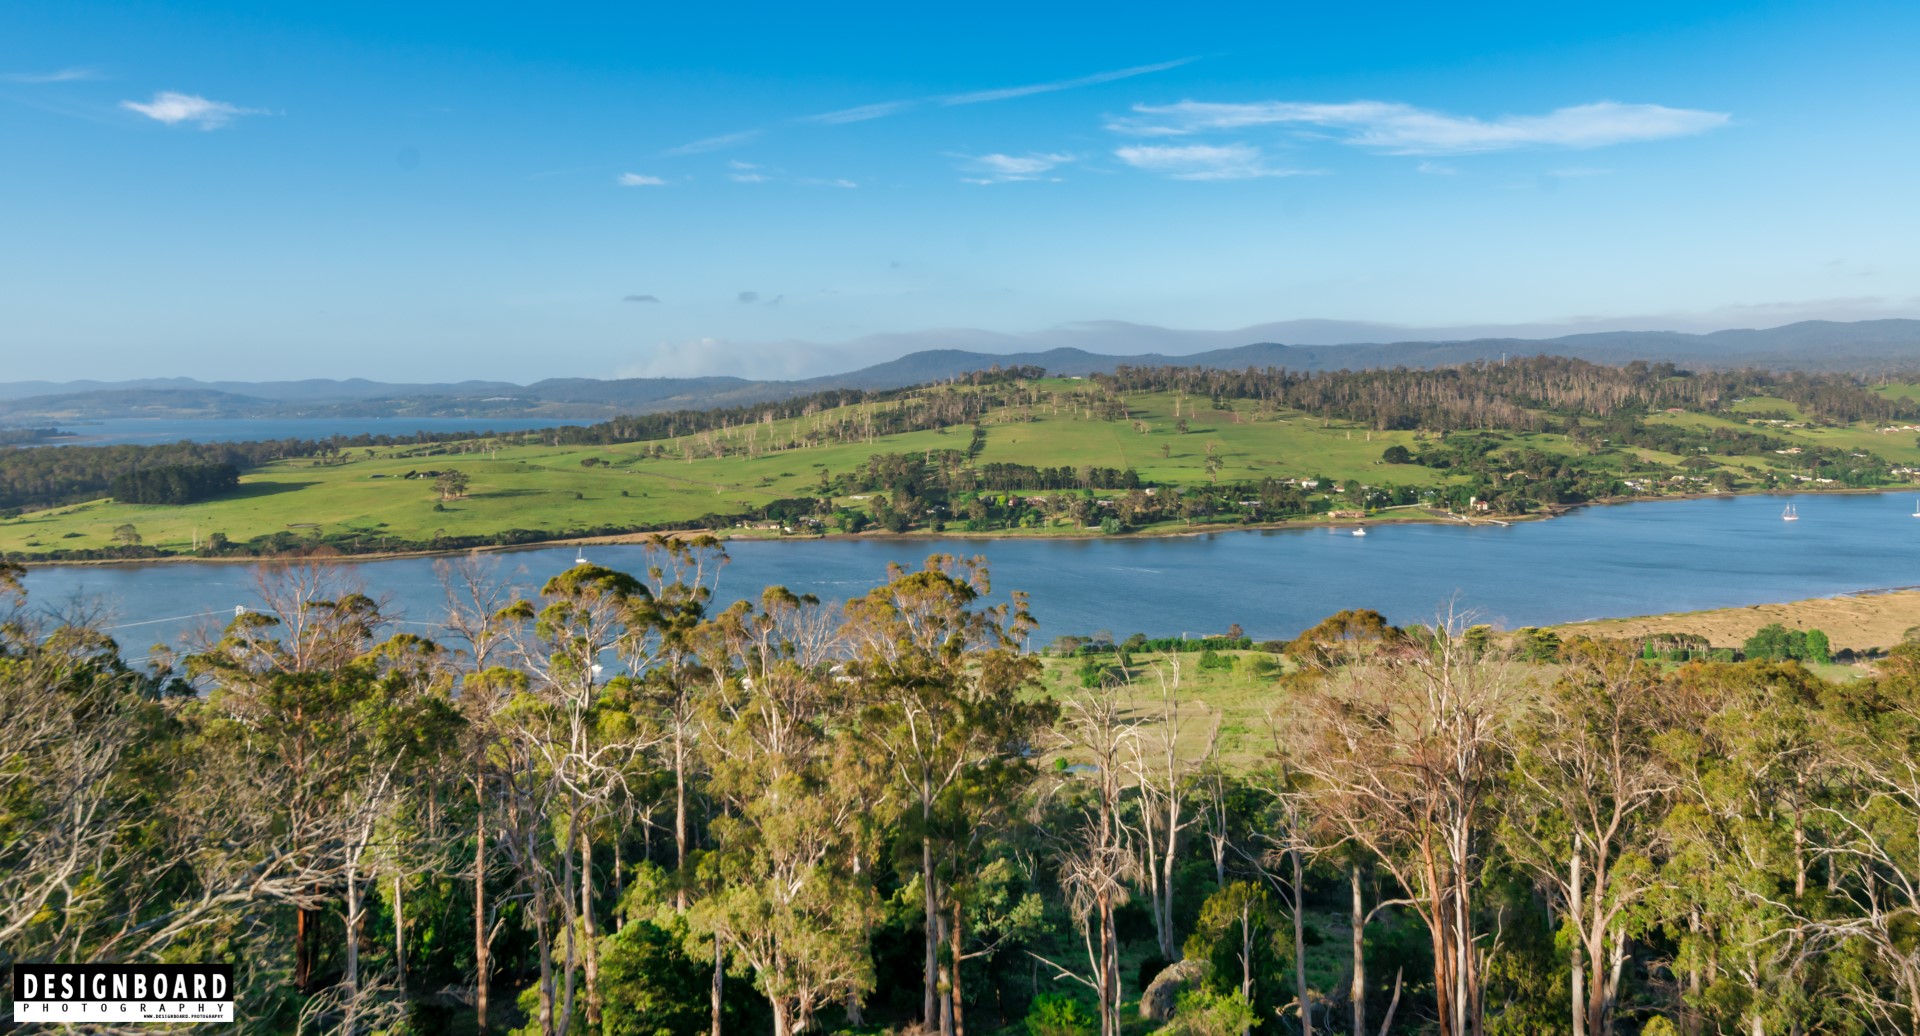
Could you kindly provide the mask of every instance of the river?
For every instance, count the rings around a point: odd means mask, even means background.
[[[1255,638],[1288,637],[1339,608],[1376,608],[1397,624],[1431,620],[1448,601],[1506,629],[1584,619],[1746,605],[1920,584],[1920,521],[1912,517],[1916,496],[1903,494],[1729,497],[1589,507],[1552,520],[1503,526],[1420,524],[1374,527],[1365,538],[1326,530],[1233,531],[1201,536],[1084,539],[850,539],[732,542],[717,596],[729,602],[774,583],[834,601],[857,595],[884,579],[888,562],[916,565],[933,551],[984,555],[990,562],[995,598],[1014,588],[1029,592],[1043,642],[1062,633],[1216,634],[1236,622]],[[31,570],[25,581],[36,608],[66,607],[84,598],[104,606],[122,644],[132,650],[179,637],[190,626],[229,619],[235,607],[257,605],[254,564],[179,563],[44,567]],[[346,569],[371,595],[388,598],[392,614],[430,626],[445,609],[433,558],[357,562]],[[576,560],[575,548],[539,548],[486,555],[497,577],[531,591]],[[583,552],[594,563],[637,571],[645,566],[640,546],[597,546]],[[1791,499],[1802,520],[1782,522],[1782,506]]]

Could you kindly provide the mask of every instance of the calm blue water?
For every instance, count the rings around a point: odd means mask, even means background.
[[[59,440],[61,444],[88,445],[172,443],[184,440],[199,442],[240,442],[296,438],[315,440],[334,436],[380,435],[403,436],[422,432],[515,432],[566,425],[594,424],[592,419],[561,419],[549,418],[224,418],[188,419],[134,418],[58,423],[59,429],[76,433],[76,438]]]
[[[776,583],[838,601],[883,581],[889,561],[916,566],[932,551],[987,556],[997,598],[1014,588],[1029,591],[1043,642],[1060,633],[1217,633],[1236,621],[1255,637],[1287,637],[1342,607],[1377,608],[1395,623],[1429,621],[1449,599],[1504,627],[1762,603],[1920,584],[1920,527],[1913,494],[1792,497],[1803,520],[1781,522],[1784,497],[1746,497],[1594,507],[1552,521],[1496,526],[1415,525],[1374,528],[1366,538],[1319,531],[1230,532],[1198,537],[1083,540],[893,540],[737,541],[719,593],[729,602]],[[176,563],[151,565],[46,567],[32,570],[25,581],[35,603],[49,607],[87,596],[108,604],[117,622],[151,622],[117,634],[131,648],[178,636],[194,621],[174,617],[256,604],[255,565]],[[431,559],[403,559],[347,566],[370,594],[389,597],[394,613],[422,623],[437,621],[444,602]],[[489,555],[498,578],[532,590],[575,559],[573,548],[545,548]],[[595,563],[638,571],[645,564],[639,547],[589,547],[584,554]]]

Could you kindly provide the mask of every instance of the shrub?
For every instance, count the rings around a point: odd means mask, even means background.
[[[1091,1036],[1095,1028],[1094,1020],[1086,1008],[1070,994],[1044,993],[1034,997],[1025,1021],[1028,1036]]]
[[[1176,1013],[1164,1032],[1172,1036],[1237,1036],[1248,1031],[1258,1020],[1250,1002],[1237,991],[1222,993],[1196,989],[1182,993],[1177,1001]]]
[[[1233,657],[1228,655],[1223,655],[1211,649],[1207,649],[1202,652],[1198,661],[1199,668],[1206,670],[1230,670],[1234,667],[1235,661]]]

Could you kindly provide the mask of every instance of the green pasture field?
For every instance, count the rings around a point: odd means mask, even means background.
[[[669,439],[605,446],[562,446],[517,436],[468,443],[352,449],[331,461],[300,459],[268,464],[244,473],[239,491],[223,498],[184,506],[133,505],[96,500],[0,520],[0,550],[28,553],[113,546],[116,529],[130,524],[145,545],[181,552],[218,531],[236,542],[283,531],[297,536],[358,535],[364,548],[458,536],[492,536],[511,529],[542,530],[557,538],[592,528],[681,524],[709,514],[744,512],[782,498],[819,496],[822,472],[847,473],[878,453],[966,449],[972,436],[968,427],[878,437],[870,441],[778,449],[824,420],[848,415],[844,410]],[[1432,436],[1408,431],[1383,432],[1291,411],[1263,414],[1248,400],[1214,411],[1205,399],[1140,392],[1127,399],[1134,418],[1115,422],[1092,417],[1069,403],[994,412],[984,423],[986,441],[976,463],[1011,462],[1039,466],[1134,468],[1148,483],[1175,487],[1207,484],[1208,447],[1220,461],[1219,481],[1320,476],[1334,481],[1419,486],[1445,483],[1445,471],[1381,462],[1382,451],[1395,443],[1416,450]],[[1769,435],[1875,453],[1893,462],[1920,464],[1920,447],[1911,433],[1883,434],[1871,427],[1785,429],[1766,424]],[[430,478],[405,478],[409,472],[458,469],[471,480],[467,496],[441,502]],[[1571,453],[1581,449],[1559,434],[1493,433],[1510,446]],[[1592,458],[1627,470],[1631,459],[1673,465],[1683,458],[1646,449]],[[1658,415],[1654,421],[1748,426],[1713,415]],[[1728,466],[1746,478],[1762,470],[1760,459],[1742,458]],[[1075,382],[1051,378],[1041,384],[1067,397]],[[710,457],[715,440],[751,453]],[[1742,404],[1765,412],[1779,401],[1755,400]],[[860,407],[914,406],[913,398]],[[1039,534],[1081,534],[1081,530],[1051,529]]]

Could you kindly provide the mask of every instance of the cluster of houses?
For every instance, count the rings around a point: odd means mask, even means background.
[[[1662,489],[1676,489],[1691,491],[1710,484],[1710,480],[1707,476],[1691,475],[1674,475],[1659,479],[1624,479],[1621,484],[1636,492],[1647,492]]]

